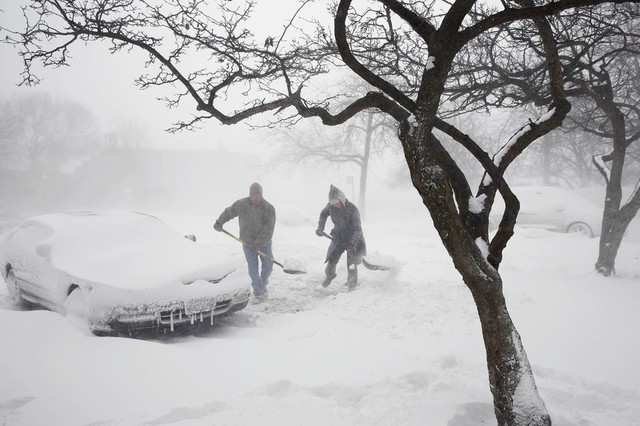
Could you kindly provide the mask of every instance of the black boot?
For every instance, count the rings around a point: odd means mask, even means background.
[[[348,269],[348,273],[347,282],[348,290],[349,292],[355,289],[358,285],[358,275],[357,270],[355,265],[351,265]]]
[[[323,287],[328,287],[333,279],[337,276],[335,275],[331,276],[326,276],[322,284]]]
[[[323,287],[328,287],[333,279],[338,275],[336,275],[336,271],[337,261],[336,263],[332,262],[328,262],[326,267],[325,269],[325,273],[326,277],[322,284]]]

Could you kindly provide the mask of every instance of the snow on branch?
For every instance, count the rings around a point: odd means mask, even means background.
[[[469,210],[470,212],[475,214],[479,214],[484,210],[485,206],[485,201],[487,197],[487,194],[483,194],[477,197],[470,197],[469,200]]]
[[[534,122],[531,122],[523,127],[509,139],[507,143],[497,152],[494,158],[494,162],[498,168],[501,162],[504,157],[509,151],[518,141],[522,137],[530,131],[536,126],[541,124],[551,119],[557,109],[552,108]]]
[[[605,179],[607,183],[610,181],[611,171],[605,159],[609,157],[613,153],[609,151],[609,153],[601,155],[596,155],[592,157],[592,161],[595,166]]]

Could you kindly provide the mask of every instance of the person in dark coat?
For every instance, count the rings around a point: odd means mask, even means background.
[[[336,276],[336,266],[345,250],[347,254],[347,283],[349,291],[353,290],[358,284],[357,266],[361,261],[362,257],[366,255],[366,246],[361,224],[360,216],[358,208],[346,199],[345,193],[331,184],[329,194],[329,202],[321,211],[316,232],[317,236],[323,236],[327,218],[331,217],[334,226],[330,233],[332,239],[327,252],[325,273],[326,277],[322,284],[326,288]]]
[[[239,220],[239,232],[240,238],[244,243],[243,248],[248,267],[248,272],[251,279],[254,297],[259,301],[268,298],[267,287],[273,268],[272,240],[276,219],[275,208],[263,198],[263,191],[260,183],[253,183],[250,187],[249,196],[238,200],[224,210],[214,224],[214,230],[221,232],[223,224],[238,216]],[[270,257],[259,256],[256,249]],[[258,259],[259,259],[263,270],[259,271]]]

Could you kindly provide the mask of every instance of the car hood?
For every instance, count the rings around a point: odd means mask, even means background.
[[[153,247],[146,244],[134,244],[105,252],[101,252],[95,257],[86,256],[80,263],[78,257],[71,256],[67,253],[53,252],[51,262],[56,268],[70,275],[92,282],[101,283],[132,290],[159,287],[172,283],[180,283],[189,284],[197,280],[220,280],[238,268],[239,264],[238,259],[222,254],[216,250],[208,250],[204,247],[198,247],[180,244],[159,244]]]
[[[50,230],[35,246],[36,253],[50,262],[54,268],[61,272],[88,282],[99,283],[131,290],[139,290],[165,286],[172,283],[187,284],[199,279],[208,281],[221,279],[240,267],[240,259],[216,248],[188,240],[155,217],[138,213],[104,213],[98,214],[88,213],[62,214],[41,216],[33,219]]]

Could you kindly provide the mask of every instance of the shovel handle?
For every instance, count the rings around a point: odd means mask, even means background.
[[[362,257],[362,261],[366,268],[372,270],[376,270],[387,271],[393,269],[390,267],[380,265],[376,265],[368,263],[364,258],[365,257]],[[324,236],[332,240],[334,239],[328,234],[324,232],[322,232],[322,236]]]
[[[324,232],[323,231],[321,235],[331,240],[333,240],[333,237],[330,235]]]
[[[260,250],[246,243],[242,240],[224,229],[220,230],[227,235],[231,237],[242,244],[247,246],[254,250],[260,255],[272,261],[277,265],[284,269],[284,268],[283,264],[282,264],[266,254]]]

